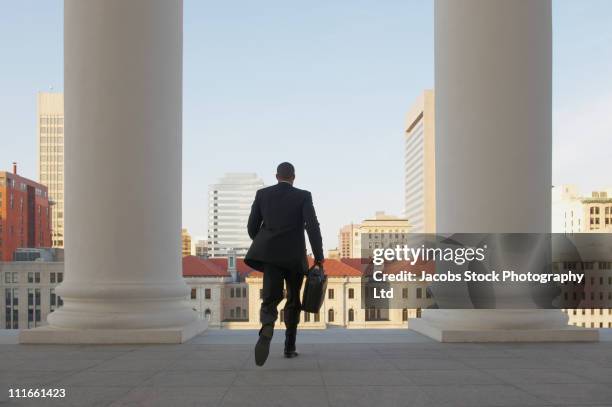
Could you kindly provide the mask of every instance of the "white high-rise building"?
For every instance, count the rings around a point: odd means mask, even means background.
[[[53,247],[63,248],[64,244],[64,97],[62,93],[51,93],[39,92],[37,99],[37,110],[38,168],[39,182],[48,187],[48,194],[54,205],[52,211],[52,243]]]
[[[418,98],[407,114],[405,132],[405,205],[404,214],[411,226],[411,233],[435,233],[436,229],[435,222],[435,153],[434,90],[426,90]]]
[[[227,257],[228,251],[233,250],[237,256],[242,257],[246,254],[251,242],[247,232],[247,223],[251,206],[257,190],[264,187],[263,180],[254,173],[227,173],[217,183],[210,186],[209,191],[208,252],[210,257]]]

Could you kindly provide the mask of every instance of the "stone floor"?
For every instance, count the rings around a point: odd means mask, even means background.
[[[451,406],[612,406],[612,333],[602,330],[604,342],[588,344],[439,344],[408,330],[355,330],[331,329],[324,331],[305,331],[300,333],[299,342],[300,358],[288,360],[281,357],[282,331],[277,333],[267,365],[261,368],[254,365],[252,352],[256,331],[209,331],[184,345],[98,346],[0,345],[0,405],[65,406],[309,406]],[[65,388],[67,393],[66,399],[8,399],[8,388]]]

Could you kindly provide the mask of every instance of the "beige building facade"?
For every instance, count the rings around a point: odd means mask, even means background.
[[[48,192],[50,199],[53,203],[52,216],[52,241],[53,247],[64,248],[64,242],[64,124],[64,98],[62,93],[54,93],[40,92],[37,96],[37,129],[38,151],[38,174],[39,182],[48,187]]]
[[[357,329],[361,328],[404,329],[409,327],[408,319],[420,317],[421,309],[407,307],[415,304],[415,298],[424,307],[431,305],[432,301],[426,294],[426,283],[415,283],[404,286],[404,291],[397,288],[394,295],[398,298],[405,298],[406,308],[388,309],[366,309],[362,306],[363,302],[362,296],[367,291],[362,289],[362,273],[361,269],[365,269],[365,265],[360,265],[360,259],[351,259],[346,261],[332,260],[327,260],[325,266],[328,282],[323,304],[319,313],[315,314],[302,312],[300,318],[300,328],[306,328],[321,329],[339,327]],[[263,289],[263,277],[261,273],[255,272],[250,274],[246,279],[249,291],[249,316],[248,327],[259,327],[259,312]],[[284,299],[278,306],[279,314],[279,320],[276,325],[284,328],[282,310],[285,303]]]
[[[575,185],[562,185],[553,188],[552,195],[552,229],[553,233],[612,233],[612,188],[606,188],[596,191],[592,191],[590,195],[582,195],[579,190]]]
[[[564,312],[569,316],[569,325],[588,328],[612,328],[612,310],[610,306],[612,303],[612,261],[598,261],[587,259],[579,263],[557,263],[555,267],[560,270],[573,270],[585,273],[584,289],[577,289],[572,285],[563,286],[561,294],[565,300],[576,300],[580,302],[581,309],[565,309]]]
[[[186,256],[192,255],[192,239],[191,235],[188,231],[187,229],[183,228],[181,232],[181,253],[183,257]]]
[[[368,250],[379,247],[383,247],[390,244],[401,244],[405,242],[406,234],[412,232],[412,227],[408,219],[402,218],[387,214],[383,211],[378,211],[373,218],[364,219],[361,223],[345,225],[339,231],[338,249],[340,258],[355,258],[355,259],[368,257]]]
[[[405,190],[404,215],[412,226],[412,233],[436,233],[435,174],[435,99],[433,90],[425,90],[417,99],[407,114],[404,132],[405,148]]]
[[[340,254],[340,250],[337,248],[333,249],[329,249],[327,255],[326,259],[336,259],[336,260],[341,258]]]
[[[328,277],[327,291],[319,314],[313,314],[302,312],[300,318],[300,328],[324,329],[338,327],[358,329],[358,328],[403,329],[408,328],[408,319],[419,317],[421,309],[414,308],[396,309],[362,309],[362,303],[361,277],[335,277]],[[248,328],[254,328],[259,326],[259,312],[261,301],[261,294],[263,286],[263,279],[259,276],[246,278],[249,289],[249,315]],[[284,328],[282,310],[286,301],[284,299],[278,306],[279,314],[278,327]],[[411,288],[416,292],[416,286]]]

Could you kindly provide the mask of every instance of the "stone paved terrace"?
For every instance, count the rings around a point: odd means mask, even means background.
[[[354,330],[332,329],[323,331],[305,331],[300,333],[298,346],[302,354],[296,359],[288,360],[281,357],[283,331],[277,331],[268,363],[262,368],[255,366],[252,354],[256,331],[209,331],[183,345],[85,346],[0,344],[0,405],[63,406],[309,406],[450,406],[612,406],[612,333],[603,329],[601,343],[485,344],[440,344],[407,330]],[[8,400],[8,387],[31,388],[66,388],[68,398],[53,400]],[[10,342],[10,335],[4,334],[4,342]]]

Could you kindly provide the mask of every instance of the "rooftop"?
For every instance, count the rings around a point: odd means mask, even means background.
[[[298,338],[298,359],[281,358],[283,331],[276,331],[268,363],[260,368],[254,365],[252,352],[256,331],[210,330],[183,345],[0,345],[0,404],[8,399],[8,388],[66,388],[67,399],[46,400],[51,405],[239,406],[453,406],[610,406],[612,398],[612,330],[602,330],[602,343],[554,343],[460,344],[438,343],[409,330],[359,330],[329,329],[324,331],[312,330],[300,331]]]
[[[182,260],[183,277],[229,277],[227,258],[214,258],[204,259],[194,256],[185,256]],[[368,265],[360,265],[361,259],[345,259],[341,260],[333,259],[326,259],[324,267],[326,275],[330,277],[360,277]],[[243,258],[238,258],[236,262],[236,268],[242,280],[246,277],[262,278],[263,274],[251,268],[245,263]],[[314,260],[309,258],[310,267],[314,264]]]

